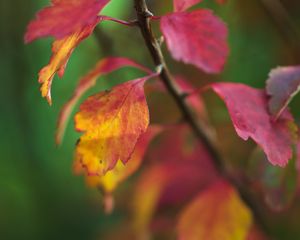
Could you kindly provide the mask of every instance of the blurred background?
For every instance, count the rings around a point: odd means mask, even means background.
[[[128,210],[124,207],[130,199],[127,193],[133,183],[129,182],[120,187],[116,194],[117,202],[116,209],[110,217],[103,213],[101,195],[95,190],[87,187],[82,177],[75,176],[72,171],[72,162],[74,146],[79,135],[73,129],[73,123],[70,122],[62,147],[55,147],[54,136],[59,110],[71,95],[78,79],[83,75],[102,57],[109,55],[129,57],[147,66],[152,67],[150,58],[137,29],[120,26],[114,23],[102,23],[97,32],[98,37],[92,36],[78,47],[73,53],[63,79],[55,77],[52,91],[54,103],[51,108],[40,95],[37,74],[40,69],[48,63],[51,53],[51,39],[38,40],[28,45],[24,45],[23,38],[28,22],[32,19],[37,11],[48,4],[49,0],[0,0],[0,112],[0,239],[115,239],[107,237],[110,231],[117,231],[128,218]],[[241,82],[254,87],[263,88],[270,69],[279,66],[300,64],[300,39],[298,33],[300,22],[300,2],[296,0],[273,1],[269,0],[228,0],[227,4],[221,6],[210,0],[205,0],[200,6],[211,8],[228,24],[231,54],[223,74],[211,76],[201,73],[193,67],[177,63],[167,57],[168,62],[174,72],[185,76],[193,83],[199,86],[209,81],[226,81]],[[254,145],[242,141],[235,136],[226,110],[217,98],[208,94],[206,98],[212,120],[222,138],[227,138],[223,147],[224,153],[239,161]],[[274,222],[274,230],[281,239],[300,239],[300,228],[297,222],[300,218],[299,206],[294,206],[291,211],[282,213],[279,220]],[[134,19],[133,1],[113,0],[105,10],[105,14],[124,19]],[[122,70],[103,79],[88,95],[139,75],[132,70]],[[148,0],[155,15],[161,15],[171,11],[171,1]],[[300,98],[296,97],[291,106],[294,115],[298,121],[300,114]],[[274,2],[279,2],[284,8],[279,11]]]

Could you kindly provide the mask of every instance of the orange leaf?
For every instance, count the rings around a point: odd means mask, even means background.
[[[75,125],[77,130],[85,133],[80,139],[76,149],[76,157],[87,171],[91,175],[103,175],[108,171],[114,168],[119,160],[124,164],[128,161],[140,136],[146,131],[149,124],[149,112],[144,93],[144,82],[155,75],[154,74],[146,77],[127,82],[118,86],[114,87],[111,91],[97,94],[89,98],[80,106],[80,110],[75,117]]]
[[[251,227],[252,219],[251,213],[244,203],[242,202],[235,189],[227,183],[223,181],[219,181],[197,197],[186,208],[180,216],[178,226],[179,240],[198,240],[202,239],[217,240],[245,240]]]
[[[99,77],[109,73],[123,67],[135,67],[144,71],[151,74],[151,71],[144,67],[129,59],[120,57],[111,57],[100,60],[96,65],[88,74],[81,78],[75,90],[73,95],[69,101],[65,104],[61,111],[58,121],[58,125],[56,135],[56,143],[59,144],[61,143],[65,130],[68,120],[71,114],[73,109],[83,94],[85,94],[89,89],[95,85],[97,80]]]
[[[58,77],[62,77],[64,73],[66,65],[73,51],[77,45],[91,34],[95,26],[96,25],[92,25],[87,27],[80,31],[75,32],[71,35],[59,40],[54,41],[52,48],[53,53],[51,58],[49,64],[40,70],[39,75],[39,82],[41,85],[40,89],[43,97],[45,97],[50,105],[52,104],[51,95],[51,87],[53,78],[56,72],[60,76]]]

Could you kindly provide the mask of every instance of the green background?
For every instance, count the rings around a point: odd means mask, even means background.
[[[101,196],[96,190],[87,188],[82,177],[75,176],[72,172],[72,161],[74,145],[79,135],[73,131],[73,122],[68,127],[66,137],[61,147],[55,147],[54,134],[59,111],[65,101],[70,97],[79,77],[86,73],[100,58],[109,54],[130,57],[151,68],[151,61],[137,29],[120,26],[113,23],[105,23],[101,25],[102,40],[109,39],[106,46],[98,46],[96,39],[93,35],[78,47],[72,56],[63,79],[55,77],[52,91],[54,103],[50,108],[46,101],[41,98],[37,81],[37,73],[49,60],[51,53],[50,49],[51,39],[38,40],[28,45],[24,45],[23,38],[26,26],[37,10],[48,4],[47,0],[0,0],[0,76],[1,80],[0,97],[0,204],[0,239],[104,239],[104,235],[111,230],[118,231],[116,225],[126,218],[125,213],[117,207],[116,211],[110,216],[105,216],[102,210]],[[228,0],[228,4],[221,6],[207,0],[201,5],[213,8],[229,26],[231,54],[223,74],[215,76],[208,76],[191,67],[176,63],[168,57],[168,62],[175,73],[184,72],[194,83],[215,80],[242,82],[255,87],[263,87],[270,69],[280,65],[291,65],[299,63],[300,42],[297,50],[289,36],[285,35],[282,30],[263,7],[260,0]],[[112,5],[105,9],[105,13],[123,19],[134,19],[132,0],[112,0]],[[89,94],[129,79],[138,73],[126,70],[117,72],[100,82]],[[282,221],[276,225],[275,231],[281,239],[300,239],[300,232],[297,225]],[[300,13],[300,4],[298,0],[282,1],[288,12],[294,25],[299,27]],[[153,1],[149,1],[155,14],[161,15],[171,10],[171,1]],[[292,102],[292,110],[296,117],[300,116],[298,98]],[[221,119],[228,116],[223,107],[214,118]],[[283,219],[297,219],[298,215],[283,215]]]

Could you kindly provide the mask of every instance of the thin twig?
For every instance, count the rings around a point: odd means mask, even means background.
[[[102,21],[111,21],[127,26],[137,26],[138,23],[137,20],[133,20],[129,21],[122,20],[115,18],[107,16],[102,15],[100,16],[99,16]]]
[[[182,93],[177,87],[173,78],[167,66],[164,58],[162,52],[159,41],[154,37],[150,22],[154,15],[149,10],[146,3],[146,0],[134,0],[139,27],[149,51],[156,66],[161,66],[161,70],[160,77],[167,90],[172,96],[181,112],[185,120],[190,126],[194,133],[201,141],[205,146],[211,156],[215,166],[220,175],[226,179],[232,184],[234,185],[239,192],[241,197],[251,210],[257,222],[263,230],[267,231],[267,226],[261,213],[260,208],[256,201],[253,197],[252,194],[247,191],[247,186],[245,186],[237,179],[231,176],[225,165],[224,161],[221,158],[213,140],[202,125],[200,125],[198,121],[194,119],[193,114],[185,98],[182,97]]]

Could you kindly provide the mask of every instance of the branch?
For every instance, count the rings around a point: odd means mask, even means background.
[[[150,18],[152,15],[149,11],[145,2],[145,0],[135,0],[136,7],[139,26],[147,46],[152,56],[154,63],[157,67],[161,67],[160,77],[164,84],[167,90],[172,96],[180,109],[184,118],[189,124],[199,139],[204,143],[212,157],[215,159],[216,165],[219,170],[223,172],[224,167],[216,148],[212,143],[213,141],[205,129],[201,126],[194,120],[192,112],[189,106],[182,95],[181,91],[177,87],[173,78],[167,66],[162,53],[159,41],[153,36],[152,31],[150,24]]]
[[[160,66],[161,70],[160,77],[167,90],[171,95],[176,103],[186,121],[190,126],[197,138],[204,144],[211,156],[215,166],[220,175],[226,179],[232,184],[234,185],[239,192],[241,197],[251,210],[257,222],[263,230],[267,232],[267,228],[259,206],[251,194],[248,191],[244,191],[248,188],[237,179],[231,176],[220,156],[213,140],[203,126],[194,119],[193,114],[188,104],[177,87],[173,78],[164,59],[159,41],[154,37],[151,26],[150,21],[153,16],[153,14],[149,11],[145,0],[134,0],[138,23],[142,35],[156,67]]]

